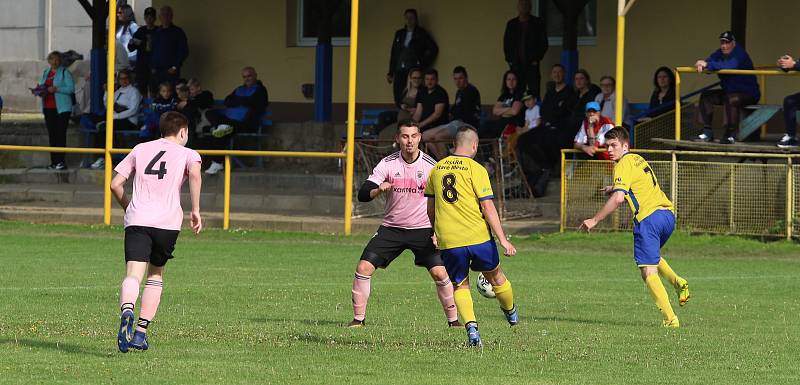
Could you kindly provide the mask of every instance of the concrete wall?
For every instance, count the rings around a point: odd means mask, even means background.
[[[271,100],[286,102],[307,102],[300,93],[300,84],[314,82],[314,48],[293,46],[296,2],[291,0],[245,0],[234,2],[206,0],[155,0],[155,5],[172,4],[176,12],[176,23],[185,29],[190,41],[190,55],[184,73],[202,78],[207,86],[219,94],[225,93],[240,82],[238,71],[245,64],[255,65],[270,91]],[[502,56],[502,38],[505,22],[515,15],[515,0],[488,1],[474,0],[442,0],[438,1],[408,0],[403,2],[361,1],[357,101],[365,103],[390,103],[391,91],[385,79],[388,63],[389,45],[395,29],[402,27],[402,11],[412,6],[419,11],[421,25],[429,29],[441,48],[436,65],[442,74],[443,84],[452,95],[454,90],[448,74],[455,65],[466,65],[472,81],[482,91],[483,103],[491,103],[499,93],[500,78],[505,68]],[[730,0],[639,1],[629,14],[627,25],[625,93],[634,101],[648,101],[653,71],[659,66],[691,65],[696,59],[706,56],[718,46],[717,35],[730,26]],[[797,48],[793,34],[783,33],[785,26],[793,25],[800,13],[792,0],[772,0],[768,6],[751,0],[748,12],[748,48],[756,63],[773,63],[779,55]],[[597,45],[579,47],[581,64],[598,80],[601,74],[614,74],[616,39],[616,1],[599,0]],[[334,51],[334,103],[346,102],[347,61],[348,47],[336,47]],[[800,81],[783,78],[769,81],[769,103],[779,102],[783,94],[800,87]],[[710,76],[685,75],[686,87],[695,87],[714,81]],[[543,64],[547,67],[558,61],[560,46],[549,49]]]

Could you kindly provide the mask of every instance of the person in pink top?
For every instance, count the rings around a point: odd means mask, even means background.
[[[352,289],[352,300],[354,311],[354,319],[350,322],[349,327],[360,327],[364,325],[366,309],[371,289],[371,277],[377,268],[385,268],[405,250],[411,250],[415,256],[415,264],[426,268],[435,282],[439,299],[450,327],[460,327],[453,295],[453,287],[438,251],[435,246],[433,230],[427,215],[427,201],[423,194],[430,173],[436,163],[431,157],[419,150],[421,135],[418,123],[408,120],[398,122],[398,129],[395,139],[401,150],[384,158],[377,164],[369,178],[364,182],[358,194],[359,201],[368,202],[382,194],[386,194],[384,221],[364,250],[356,269]]]
[[[147,330],[159,306],[163,283],[162,275],[165,265],[172,255],[182,224],[184,214],[180,204],[180,188],[188,177],[191,197],[191,228],[196,235],[202,230],[202,222],[199,210],[201,184],[201,158],[197,152],[185,147],[188,139],[188,120],[179,112],[166,112],[161,116],[159,126],[162,138],[137,145],[115,168],[116,174],[111,183],[112,193],[124,210],[126,275],[121,284],[120,297],[121,322],[117,340],[119,350],[124,353],[130,349],[148,350]],[[142,295],[139,317],[134,334],[134,308],[145,271],[147,279]],[[125,195],[124,185],[129,178],[133,178],[133,193],[130,199]]]

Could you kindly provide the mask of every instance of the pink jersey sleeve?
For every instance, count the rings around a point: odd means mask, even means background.
[[[187,155],[186,172],[187,176],[189,172],[192,164],[195,163],[200,163],[202,162],[201,157],[198,152],[194,150],[190,150],[188,157]]]
[[[135,165],[136,147],[114,168],[114,171],[128,179],[131,177],[135,169]]]
[[[385,161],[386,160],[381,160],[374,168],[372,174],[366,179],[378,185],[379,185],[387,180],[387,176],[389,168],[389,162]]]

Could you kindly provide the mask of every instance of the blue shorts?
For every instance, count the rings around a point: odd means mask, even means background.
[[[656,210],[641,222],[636,222],[633,229],[634,239],[634,258],[638,266],[653,265],[658,265],[660,258],[660,250],[670,237],[675,227],[675,218],[673,213],[668,210]]]
[[[441,250],[441,256],[451,281],[457,286],[464,282],[469,273],[469,269],[482,272],[495,270],[499,264],[499,256],[494,239],[491,239],[483,243],[467,246]]]

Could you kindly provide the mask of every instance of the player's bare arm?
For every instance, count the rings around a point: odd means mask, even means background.
[[[200,197],[202,181],[201,176],[201,164],[198,161],[190,166],[189,175],[189,185],[191,201],[191,227],[194,233],[197,234],[202,230],[202,220],[200,214]]]
[[[583,230],[589,231],[610,214],[614,212],[625,200],[625,193],[621,191],[614,191],[611,195],[606,203],[594,217],[584,220],[581,225],[580,229]]]
[[[427,197],[427,214],[432,228],[435,228],[434,223],[435,225],[435,199],[432,197]],[[438,248],[438,240],[435,233],[434,233],[431,238],[435,247]]]
[[[123,175],[117,174],[112,180],[110,188],[115,198],[122,208],[126,210],[129,203],[129,198],[125,194],[124,185],[127,180]]]
[[[499,216],[492,200],[490,199],[487,199],[480,201],[482,211],[486,220],[493,232],[497,237],[501,245],[505,250],[504,256],[512,256],[516,254],[516,248],[507,240],[500,221]]]

